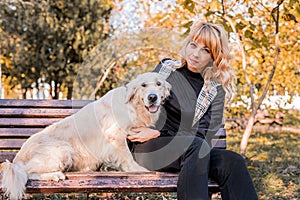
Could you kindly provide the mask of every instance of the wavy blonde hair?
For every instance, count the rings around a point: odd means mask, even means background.
[[[210,89],[210,81],[214,81],[222,85],[226,93],[227,98],[230,100],[233,96],[236,90],[235,85],[235,76],[232,71],[229,63],[230,57],[230,53],[228,43],[228,35],[222,25],[204,22],[205,21],[198,20],[193,23],[190,30],[189,34],[184,43],[183,47],[180,52],[181,56],[181,67],[187,64],[185,57],[185,50],[187,46],[191,41],[197,43],[203,43],[210,51],[213,61],[211,66],[206,67],[202,73],[206,86]]]

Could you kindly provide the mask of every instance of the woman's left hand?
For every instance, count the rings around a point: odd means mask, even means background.
[[[152,129],[150,128],[144,127],[140,127],[138,128],[133,128],[130,130],[136,133],[134,134],[128,135],[128,139],[133,142],[145,142],[151,139],[156,138],[160,135],[160,132],[157,130]]]

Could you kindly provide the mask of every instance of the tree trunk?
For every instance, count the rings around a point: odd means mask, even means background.
[[[55,80],[54,87],[54,94],[53,99],[58,99],[59,97],[59,83],[56,81]]]
[[[27,90],[28,89],[24,88],[21,90],[23,91],[22,94],[22,98],[25,99],[26,99],[26,96]]]
[[[255,111],[252,112],[249,119],[248,118],[248,122],[242,138],[240,145],[240,153],[245,159],[246,157],[246,155],[245,155],[248,142],[248,140],[251,134],[253,128],[255,117],[257,110],[256,108]]]
[[[73,87],[72,83],[71,85],[70,83],[68,86],[67,99],[72,99]]]

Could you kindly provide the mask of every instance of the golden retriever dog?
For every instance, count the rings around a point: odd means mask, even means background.
[[[159,116],[160,106],[164,100],[169,94],[171,86],[159,73],[149,72],[140,75],[125,86],[114,89],[99,99],[87,105],[74,114],[59,121],[47,127],[43,130],[31,136],[23,145],[12,162],[7,161],[3,163],[2,178],[2,188],[6,195],[13,199],[19,199],[23,197],[26,185],[28,179],[43,180],[53,180],[58,181],[66,178],[63,172],[68,171],[91,171],[95,170],[104,162],[109,162],[125,171],[148,171],[135,162],[127,145],[126,138],[129,135],[134,133],[130,130],[135,127],[146,127],[154,125]]]

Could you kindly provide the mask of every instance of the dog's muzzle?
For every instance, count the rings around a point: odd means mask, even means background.
[[[157,103],[158,98],[157,94],[149,94],[147,98],[149,104],[150,105],[146,106],[147,110],[151,113],[154,113],[158,111],[159,107],[158,101]]]

